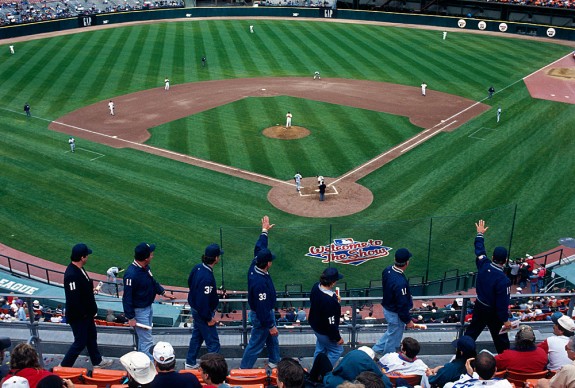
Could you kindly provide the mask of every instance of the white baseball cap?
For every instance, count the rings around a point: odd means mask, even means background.
[[[141,384],[148,384],[152,382],[156,375],[156,370],[154,365],[150,359],[145,353],[133,351],[126,354],[120,358],[120,361],[130,376],[137,382]]]
[[[374,350],[367,346],[362,346],[357,349],[361,351],[362,351],[368,355],[371,359],[374,359],[375,355],[375,354]]]
[[[23,377],[19,376],[13,376],[5,381],[2,385],[2,388],[30,388],[29,383],[27,379]]]
[[[174,350],[171,344],[167,342],[160,341],[154,346],[153,355],[154,360],[160,364],[167,364],[171,362],[175,359],[175,355]]]
[[[563,316],[559,318],[557,322],[560,326],[566,330],[571,332],[575,332],[575,323],[572,318],[569,317],[565,315],[563,315]]]

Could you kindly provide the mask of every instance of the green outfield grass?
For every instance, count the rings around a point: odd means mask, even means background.
[[[392,248],[407,246],[416,254],[408,275],[419,276],[426,273],[429,218],[434,217],[434,235],[429,272],[432,279],[451,269],[473,269],[473,220],[484,216],[493,226],[488,233],[488,245],[509,243],[513,204],[518,206],[512,249],[513,257],[556,247],[558,238],[574,235],[575,196],[571,185],[575,179],[575,105],[531,99],[521,78],[572,51],[569,47],[551,43],[453,32],[443,42],[441,32],[377,26],[299,21],[235,20],[160,23],[95,31],[16,44],[16,54],[0,61],[0,162],[0,242],[59,263],[67,263],[71,245],[83,240],[95,251],[87,269],[103,273],[111,265],[127,266],[139,241],[155,242],[158,246],[152,269],[161,282],[185,286],[190,267],[198,261],[204,246],[223,237],[225,251],[224,269],[226,288],[246,289],[245,274],[258,233],[259,218],[266,213],[277,226],[271,234],[270,246],[279,256],[272,270],[278,289],[287,283],[302,283],[307,289],[325,265],[303,256],[308,246],[328,244],[331,238],[379,239]],[[47,130],[49,122],[82,106],[148,88],[161,87],[167,75],[173,84],[239,77],[311,76],[319,69],[323,77],[365,79],[417,86],[424,81],[433,89],[480,101],[491,84],[500,92],[485,103],[503,107],[502,123],[496,125],[494,108],[451,133],[442,133],[359,181],[374,193],[374,203],[362,213],[333,219],[301,218],[279,211],[267,202],[268,187],[134,150],[116,149],[76,138],[78,150],[73,156],[68,152],[67,135]],[[287,97],[246,99],[153,129],[149,143],[287,180],[299,169],[305,175],[340,175],[420,130],[401,117]],[[301,125],[313,130],[310,138],[276,143],[260,135],[264,128],[278,123],[276,115],[286,103],[305,113]],[[367,286],[388,261],[375,261],[357,267],[341,266],[349,286]],[[22,111],[25,102],[31,103],[33,118],[27,120]],[[202,54],[209,60],[206,69],[199,66]],[[256,34],[249,34],[248,25],[255,24]]]

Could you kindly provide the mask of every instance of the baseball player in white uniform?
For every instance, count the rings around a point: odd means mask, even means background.
[[[110,115],[114,115],[114,110],[115,106],[113,101],[111,99],[108,104],[109,110],[110,111]]]
[[[324,181],[324,177],[320,175],[321,176],[317,176],[318,184],[319,185],[323,183]]]
[[[12,55],[15,54],[14,46],[12,45],[9,46],[10,52]]]
[[[301,181],[302,177],[299,172],[297,172],[294,177],[294,178],[296,185],[296,189],[299,193],[301,185]]]
[[[424,81],[421,85],[421,88],[422,96],[426,96],[426,91],[427,85]]]
[[[321,79],[320,74],[320,72],[319,71],[315,71],[314,76],[314,80],[317,79]]]
[[[124,269],[117,267],[113,266],[115,267],[110,267],[107,271],[107,282],[108,290],[107,290],[109,294],[116,294],[116,290],[117,276],[119,273],[124,271]]]
[[[164,81],[165,83],[165,89],[167,92],[170,88],[170,82],[168,78],[166,77]]]
[[[68,140],[71,151],[73,154],[75,151],[75,139],[72,137],[70,137],[69,140]]]
[[[286,115],[286,129],[292,126],[291,124],[292,118],[292,114],[288,111]]]
[[[500,118],[502,110],[501,107],[498,107],[497,112],[497,123],[501,122],[500,121]]]
[[[443,40],[446,40],[447,35],[447,31],[443,31]]]
[[[254,26],[252,25],[249,26],[250,33],[254,33]]]

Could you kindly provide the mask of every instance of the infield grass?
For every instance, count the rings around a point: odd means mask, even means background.
[[[473,221],[483,216],[492,227],[488,233],[488,247],[508,243],[512,219],[511,206],[492,213],[484,210],[518,204],[512,256],[554,248],[559,237],[573,237],[575,206],[572,184],[575,180],[574,105],[532,99],[520,79],[571,51],[569,47],[551,43],[453,32],[443,42],[441,32],[392,27],[299,21],[243,20],[176,22],[123,27],[18,43],[15,54],[0,62],[0,118],[0,201],[0,242],[65,265],[72,245],[83,240],[95,251],[87,269],[103,273],[110,265],[128,266],[135,245],[142,241],[155,242],[159,247],[152,268],[162,284],[185,285],[188,272],[209,242],[220,241],[220,225],[226,252],[224,268],[227,289],[246,289],[245,274],[259,230],[259,218],[266,213],[277,226],[270,236],[270,248],[279,255],[272,271],[276,284],[301,283],[307,289],[326,265],[303,256],[308,246],[328,244],[333,237],[378,238],[391,247],[409,246],[417,258],[409,270],[410,277],[425,274],[429,217],[436,217],[429,278],[436,278],[451,269],[473,269]],[[46,130],[50,120],[88,104],[144,89],[162,87],[166,75],[173,84],[238,77],[312,76],[316,69],[325,77],[365,79],[417,86],[424,81],[433,89],[481,101],[492,84],[498,92],[488,103],[503,108],[502,122],[496,125],[494,108],[451,133],[440,134],[359,181],[374,193],[374,203],[360,214],[332,219],[300,218],[277,210],[267,202],[268,187],[134,150],[116,149],[76,138],[78,147],[105,155],[92,162],[90,152],[68,153],[67,135]],[[287,180],[299,169],[308,174],[339,175],[417,132],[405,119],[384,114],[287,97],[247,99],[155,128],[150,143]],[[278,123],[277,111],[285,115],[284,103],[306,113],[298,124],[313,130],[307,139],[272,144],[260,134],[263,128]],[[341,266],[349,286],[367,286],[389,261],[376,260],[357,267]],[[28,100],[34,117],[26,120],[21,108]],[[468,137],[480,128],[494,129],[482,132],[482,140]],[[206,69],[199,66],[202,54],[209,60]],[[249,24],[256,25],[256,34],[248,34]]]

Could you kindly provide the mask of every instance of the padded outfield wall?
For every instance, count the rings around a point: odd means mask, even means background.
[[[499,32],[507,34],[516,34],[540,37],[545,37],[551,40],[575,40],[575,28],[537,24],[483,19],[475,17],[442,16],[402,13],[348,10],[324,8],[268,7],[209,7],[207,8],[186,8],[136,11],[130,12],[79,16],[75,18],[63,19],[36,23],[12,25],[0,27],[0,39],[12,38],[36,34],[75,29],[87,29],[99,25],[110,25],[128,22],[147,21],[168,19],[216,17],[281,17],[294,18],[341,19],[406,24],[412,24],[445,28],[456,28],[464,30]]]

